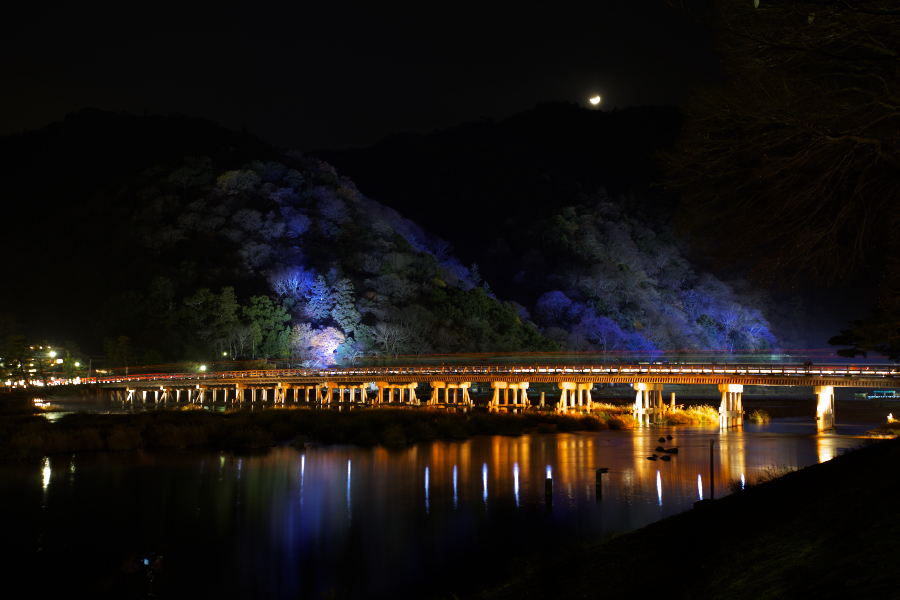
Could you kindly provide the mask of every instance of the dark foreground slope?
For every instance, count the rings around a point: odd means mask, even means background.
[[[900,598],[895,572],[900,521],[900,467],[900,439],[873,445],[734,494],[712,503],[711,507],[682,513],[592,548],[574,548],[555,562],[519,568],[506,585],[477,594],[473,598],[624,598],[628,597],[757,599],[766,598]]]

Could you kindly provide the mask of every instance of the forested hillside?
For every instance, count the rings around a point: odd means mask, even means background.
[[[110,365],[218,358],[292,358],[307,365],[346,363],[364,355],[563,350],[617,353],[629,359],[649,360],[680,349],[764,349],[774,346],[760,299],[739,283],[728,285],[690,266],[665,216],[635,195],[556,189],[540,211],[519,210],[500,226],[477,211],[462,212],[423,195],[420,201],[438,216],[449,211],[466,222],[469,239],[483,237],[488,269],[460,261],[455,246],[391,208],[390,198],[369,199],[346,174],[311,156],[277,150],[245,134],[232,133],[204,122],[115,115],[90,111],[45,130],[7,137],[0,145],[20,173],[28,173],[30,185],[8,172],[5,194],[19,198],[17,228],[6,236],[32,258],[9,268],[19,285],[0,299],[6,329],[56,341],[79,340],[83,348],[104,352]],[[37,162],[56,176],[41,181]],[[46,155],[28,149],[49,147],[57,150]],[[167,144],[166,127],[180,131]],[[495,213],[504,207],[486,204],[484,212]],[[92,140],[78,154],[78,139]]]
[[[503,121],[471,123],[426,135],[397,135],[368,148],[318,152],[354,178],[362,190],[415,215],[416,221],[448,238],[468,264],[474,262],[497,295],[523,304],[544,333],[567,349],[623,352],[625,357],[655,355],[660,349],[675,350],[713,349],[724,352],[771,348],[775,343],[766,315],[772,299],[733,275],[726,284],[688,261],[688,241],[675,230],[676,198],[651,185],[659,173],[655,153],[670,146],[679,134],[682,119],[674,107],[642,107],[608,112],[585,109],[569,103],[547,103]],[[797,321],[797,309],[784,317],[785,324]]]

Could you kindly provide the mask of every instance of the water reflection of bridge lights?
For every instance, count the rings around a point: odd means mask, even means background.
[[[745,476],[743,472],[741,474],[741,488],[742,490],[745,489]]]
[[[46,491],[48,487],[50,482],[51,472],[49,457],[44,457],[43,462],[42,468],[42,472],[43,490]]]
[[[352,521],[351,493],[351,460],[348,460],[347,479],[347,498],[348,520],[348,528]]]
[[[514,489],[516,505],[518,508],[519,504],[519,468],[518,463],[515,463],[513,471],[514,477]]]
[[[834,444],[835,441],[820,437],[816,439],[818,455],[820,463],[828,461],[834,458],[836,454]]]
[[[424,479],[425,493],[425,501],[426,515],[429,511],[429,471],[428,467],[425,467],[425,475]]]
[[[488,490],[487,486],[488,468],[487,463],[484,463],[482,468],[483,484],[483,498],[486,507],[487,503]]]
[[[658,499],[659,505],[661,508],[662,504],[661,478],[660,472],[661,471],[657,470],[657,476],[656,481],[657,485]]]
[[[457,465],[454,465],[453,470],[453,502],[454,508],[455,510],[458,506],[457,479]]]
[[[304,501],[304,489],[305,467],[305,455],[301,455],[301,468],[300,491],[300,504],[302,510]]]
[[[699,473],[698,476],[698,489],[699,499],[703,501],[703,495],[702,490],[703,492],[702,481],[702,477]]]

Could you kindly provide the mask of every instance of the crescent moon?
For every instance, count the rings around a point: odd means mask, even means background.
[[[601,97],[598,95],[589,100],[592,105],[598,105],[601,101]]]

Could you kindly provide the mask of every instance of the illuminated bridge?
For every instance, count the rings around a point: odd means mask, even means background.
[[[834,387],[891,388],[900,386],[900,369],[896,366],[819,365],[815,366],[752,364],[651,364],[571,365],[540,366],[535,365],[354,367],[323,369],[290,369],[142,375],[90,378],[83,381],[107,389],[124,401],[180,402],[237,404],[258,401],[338,408],[358,406],[426,406],[467,410],[475,405],[468,392],[473,383],[489,383],[494,395],[487,406],[494,411],[520,412],[531,406],[544,405],[545,392],[529,394],[529,386],[535,383],[556,384],[561,393],[556,412],[571,413],[590,411],[593,403],[591,392],[595,384],[631,384],[635,392],[633,416],[642,425],[660,421],[675,405],[674,392],[667,404],[662,397],[665,384],[716,384],[721,394],[719,413],[721,427],[741,426],[743,422],[742,395],[744,385],[775,386],[812,386],[817,396],[817,426],[820,431],[834,428]],[[420,384],[428,384],[430,395],[421,399],[415,394]]]

